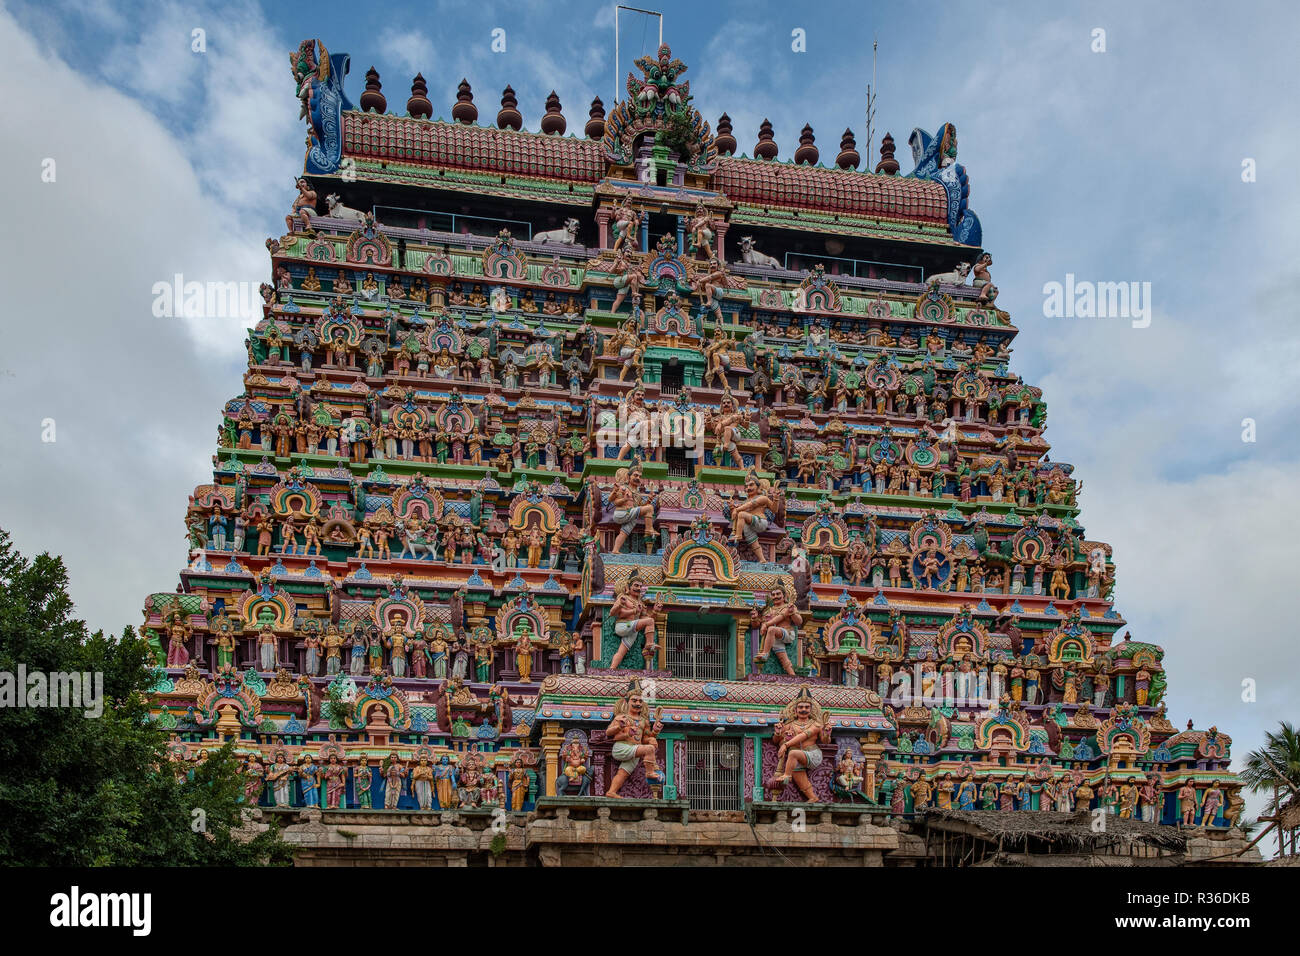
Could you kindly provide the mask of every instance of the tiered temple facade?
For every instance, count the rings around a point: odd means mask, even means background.
[[[304,847],[349,844],[328,826],[398,830],[423,813],[524,854],[535,841],[543,862],[600,858],[600,823],[626,818],[700,853],[754,842],[746,821],[784,821],[793,802],[816,803],[828,853],[841,853],[851,824],[865,860],[899,849],[922,810],[1064,812],[1102,806],[1117,819],[1224,830],[1241,814],[1226,734],[1169,724],[1162,648],[1129,637],[1113,604],[1111,547],[1084,534],[1072,465],[1049,459],[1043,395],[1009,368],[1015,326],[999,307],[952,125],[910,137],[915,170],[903,176],[887,135],[874,172],[862,171],[851,131],[828,168],[806,126],[792,163],[780,162],[766,121],[750,159],[739,155],[728,117],[705,123],[668,48],[638,61],[625,98],[607,114],[598,98],[577,138],[551,95],[538,133],[528,133],[509,87],[494,125],[480,125],[469,83],[461,83],[449,122],[435,121],[422,76],[402,113],[390,113],[374,69],[355,108],[342,87],[349,59],[308,40],[291,57],[309,140],[298,195],[272,256],[262,320],[250,331],[244,388],[224,406],[212,482],[194,489],[186,515],[192,555],[178,589],[145,600],[145,631],[159,643],[155,714],[174,734],[177,761],[193,761],[230,738],[247,759],[249,800],[267,812],[307,813]]]

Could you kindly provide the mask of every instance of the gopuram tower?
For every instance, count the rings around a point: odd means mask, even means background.
[[[1109,546],[1084,531],[1073,466],[1049,457],[1044,396],[1011,368],[1015,325],[1001,308],[952,123],[910,133],[911,173],[887,134],[872,173],[847,130],[830,166],[805,126],[792,162],[777,161],[776,131],[765,121],[747,158],[725,113],[714,131],[693,106],[686,66],[664,46],[627,77],[627,96],[607,110],[597,97],[573,134],[557,95],[533,106],[542,132],[524,131],[524,109],[507,86],[495,118],[463,81],[440,121],[422,75],[392,112],[373,68],[356,107],[344,89],[350,58],[307,40],[291,57],[308,145],[283,235],[272,239],[262,318],[247,335],[248,371],[222,410],[212,481],[195,488],[185,514],[191,547],[179,588],[147,597],[145,630],[157,643],[155,718],[172,731],[176,760],[194,760],[231,739],[247,760],[250,807],[288,816],[304,862],[364,854],[469,860],[490,850],[516,862],[659,862],[754,846],[751,822],[776,846],[795,803],[819,812],[796,854],[854,863],[924,862],[920,833],[994,814],[1036,813],[1060,826],[1097,807],[1138,844],[1155,832],[1187,834],[1187,849],[1152,838],[1152,856],[1232,843],[1242,806],[1224,732],[1170,725],[1162,647],[1129,635],[1111,600],[1117,574]],[[608,827],[630,819],[647,838],[611,838]],[[439,827],[418,827],[419,814],[442,814]]]

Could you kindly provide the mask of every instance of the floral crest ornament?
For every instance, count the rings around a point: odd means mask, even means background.
[[[643,75],[639,78],[629,71],[627,81],[628,99],[618,103],[607,118],[602,144],[606,157],[616,163],[632,164],[634,142],[642,133],[652,133],[658,142],[678,152],[682,161],[691,172],[712,173],[717,167],[717,148],[709,125],[691,105],[690,83],[679,79],[688,68],[681,60],[672,57],[670,48],[665,44],[660,46],[656,57],[641,57],[634,62]]]

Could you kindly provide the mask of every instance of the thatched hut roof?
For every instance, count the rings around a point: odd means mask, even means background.
[[[1174,827],[1111,815],[1106,817],[1104,829],[1093,830],[1093,814],[1087,810],[1072,813],[1039,811],[970,811],[929,809],[924,816],[925,825],[938,831],[964,833],[993,842],[1004,848],[1028,848],[1033,841],[1039,841],[1066,852],[1089,852],[1132,845],[1142,845],[1168,852],[1181,853],[1186,851],[1187,839],[1183,831]]]

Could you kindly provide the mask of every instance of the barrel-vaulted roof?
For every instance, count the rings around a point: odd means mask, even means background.
[[[343,115],[343,154],[360,160],[544,179],[591,186],[604,178],[610,166],[599,141],[459,123],[425,120],[403,116],[346,111]],[[735,157],[721,157],[711,179],[712,188],[736,203],[804,209],[861,217],[899,219],[941,225],[946,222],[946,193],[938,182],[832,168]]]

